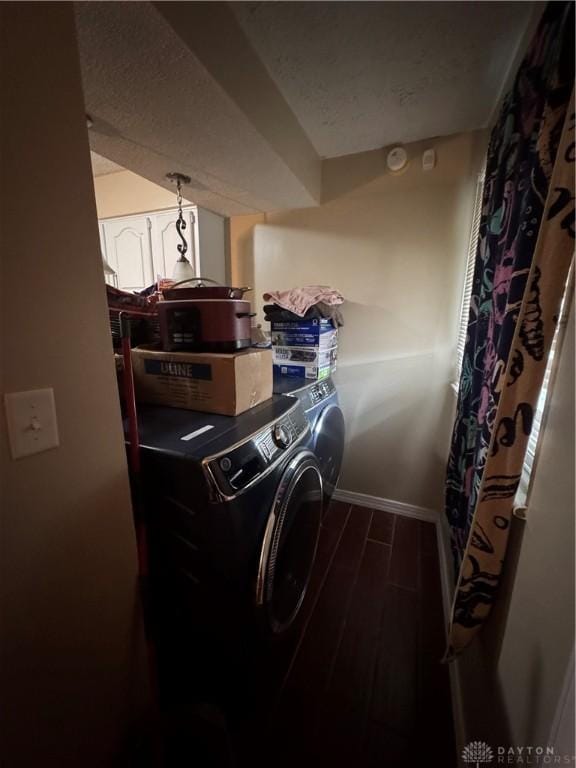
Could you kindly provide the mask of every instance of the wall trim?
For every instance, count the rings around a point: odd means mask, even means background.
[[[383,510],[394,514],[435,523],[436,528],[437,544],[438,550],[445,632],[448,640],[448,627],[452,606],[453,585],[452,568],[448,543],[448,532],[444,519],[435,510],[366,494],[336,488],[333,499],[359,506]],[[467,742],[459,664],[457,659],[448,664],[450,683],[453,719],[457,754],[459,756]]]
[[[334,493],[333,499],[359,506],[382,510],[408,517],[436,523],[438,519],[438,514],[435,510],[408,504],[384,498],[337,488]]]

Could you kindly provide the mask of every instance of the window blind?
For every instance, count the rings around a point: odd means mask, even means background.
[[[459,328],[456,351],[457,355],[456,380],[459,381],[466,342],[468,321],[473,285],[474,273],[482,210],[482,201],[484,181],[484,174],[479,174],[476,187],[466,266],[460,311]]]

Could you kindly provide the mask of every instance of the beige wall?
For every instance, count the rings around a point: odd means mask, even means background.
[[[0,585],[2,654],[0,667],[2,764],[14,768],[34,766],[85,768],[128,764],[119,754],[142,711],[146,695],[135,547],[127,471],[109,332],[72,4],[2,4],[2,112],[4,116],[2,158],[3,213],[1,259],[2,283],[2,391],[8,392],[47,387],[54,389],[61,445],[56,449],[15,461],[9,456],[3,408],[1,419],[0,455],[2,467]]]
[[[94,184],[97,212],[100,219],[166,209],[174,208],[176,204],[175,192],[163,188],[128,170],[94,177]]]
[[[409,145],[410,165],[397,176],[385,171],[385,152],[374,151],[323,162],[323,204],[317,208],[267,214],[262,224],[257,217],[241,217],[230,222],[234,282],[254,284],[256,309],[262,310],[262,291],[315,283],[328,284],[341,290],[348,300],[343,308],[346,324],[341,333],[337,381],[347,425],[347,446],[340,488],[439,510],[442,505],[444,473],[455,398],[450,389],[461,291],[481,141],[477,133]],[[437,150],[437,167],[426,174],[421,169],[421,152],[431,146]]]
[[[199,207],[197,211],[198,219],[198,242],[201,276],[215,280],[222,284],[230,284],[230,278],[228,261],[226,257],[226,219],[219,215]]]
[[[265,222],[265,213],[228,218],[229,228],[229,240],[231,279],[232,284],[236,286],[247,286],[254,287],[254,227]],[[255,301],[257,294],[253,293],[250,298]]]

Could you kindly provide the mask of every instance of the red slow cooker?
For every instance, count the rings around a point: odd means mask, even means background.
[[[166,351],[196,351],[232,353],[251,345],[251,303],[240,298],[249,288],[233,288],[220,285],[206,278],[193,278],[176,284],[163,292],[166,300],[157,303],[162,348]],[[197,286],[186,288],[176,287],[191,282],[198,282]],[[214,283],[214,286],[206,287],[205,282]]]
[[[169,288],[164,289],[163,295],[166,300],[213,299],[235,299],[242,300],[244,293],[253,290],[249,287],[238,288],[220,285],[217,281],[208,278],[196,277],[175,283]],[[183,288],[186,283],[197,282],[196,286]],[[212,283],[206,287],[205,283]]]

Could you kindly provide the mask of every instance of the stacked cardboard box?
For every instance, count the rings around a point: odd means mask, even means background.
[[[271,354],[269,349],[247,349],[234,354],[178,352],[166,352],[147,345],[132,349],[132,359],[137,401],[225,415],[237,415],[272,397],[272,385]]]
[[[271,325],[271,334],[274,374],[278,376],[285,376],[313,380],[318,380],[328,377],[336,368],[338,332],[329,319],[313,319],[309,320],[279,322],[273,321]]]

